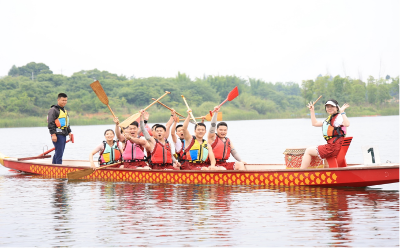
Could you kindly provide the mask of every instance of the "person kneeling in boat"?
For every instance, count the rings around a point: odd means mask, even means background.
[[[214,108],[214,114],[211,121],[211,127],[208,134],[208,142],[212,147],[216,162],[216,167],[220,170],[246,170],[245,166],[246,162],[241,160],[238,153],[235,149],[230,139],[226,137],[228,129],[226,122],[221,122],[216,125],[219,108],[218,106]],[[227,162],[231,154],[238,162]],[[215,134],[215,128],[218,131]]]
[[[310,113],[312,125],[316,127],[322,127],[323,135],[328,144],[318,146],[308,147],[306,150],[302,159],[301,169],[306,169],[310,164],[311,160],[311,156],[317,156],[323,159],[336,156],[339,152],[341,148],[342,143],[346,134],[346,128],[350,126],[350,123],[344,110],[350,106],[346,102],[340,109],[338,102],[332,99],[325,102],[325,110],[329,115],[327,119],[323,122],[317,121],[314,110],[314,106],[311,101],[308,105],[309,110],[310,108]]]
[[[115,135],[113,130],[111,129],[107,129],[104,134],[106,140],[104,141],[95,148],[91,153],[89,157],[91,167],[96,170],[96,167],[93,160],[93,156],[97,153],[99,152],[100,153],[99,160],[99,165],[107,165],[116,163],[121,162],[122,158],[121,152],[123,149],[122,143],[114,140]],[[117,168],[121,165],[116,165]]]
[[[122,130],[122,135],[119,128],[119,123],[118,118],[115,118],[114,121],[116,123],[115,130],[116,128],[117,137],[120,141],[124,143],[124,146],[122,155],[124,162],[121,168],[136,169],[150,169],[150,168],[145,161],[144,148],[143,146],[145,142],[144,138],[138,135],[139,131],[139,124],[135,121],[130,124],[126,130]]]
[[[171,146],[166,138],[166,127],[160,124],[154,127],[153,137],[149,135],[149,134],[145,128],[141,128],[145,138],[145,142],[143,146],[147,151],[150,156],[149,166],[153,169],[162,170],[180,170],[180,164],[173,158],[171,150]],[[143,121],[143,110],[141,110],[141,124]]]
[[[183,125],[183,129],[184,141],[185,144],[183,156],[186,157],[182,164],[182,169],[187,170],[215,170],[218,168],[214,165],[216,163],[212,148],[207,143],[203,138],[206,132],[206,127],[204,123],[197,123],[195,126],[195,135],[192,136],[188,130],[188,127],[190,119],[190,114],[191,110],[189,108],[188,112],[188,116],[185,121]]]

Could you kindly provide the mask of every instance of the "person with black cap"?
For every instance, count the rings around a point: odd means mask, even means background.
[[[325,110],[329,115],[324,122],[318,121],[316,120],[313,103],[311,102],[307,105],[310,111],[311,121],[313,126],[318,127],[322,127],[323,136],[327,142],[327,144],[318,146],[308,147],[305,152],[302,160],[301,169],[306,169],[310,164],[311,160],[311,156],[317,156],[322,159],[323,159],[335,156],[339,153],[342,143],[347,132],[346,128],[350,126],[350,123],[346,115],[345,109],[349,107],[349,104],[345,103],[340,109],[338,102],[332,98],[325,103]]]

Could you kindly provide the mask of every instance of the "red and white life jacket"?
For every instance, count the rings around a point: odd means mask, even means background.
[[[180,141],[182,144],[181,148],[178,152],[175,148],[175,158],[180,162],[184,160],[185,160],[185,156],[184,151],[185,141],[184,139],[180,139]]]
[[[334,124],[335,121],[338,116],[338,114],[333,114],[335,115],[331,115],[323,122],[322,129],[323,136],[327,141],[335,137],[337,138],[332,142],[335,142],[338,138],[347,136],[346,135],[347,131],[346,127],[342,125],[338,127],[335,127]]]

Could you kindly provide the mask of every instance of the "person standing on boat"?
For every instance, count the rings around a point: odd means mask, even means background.
[[[55,147],[55,153],[53,157],[52,164],[62,164],[62,159],[65,148],[66,140],[66,136],[69,135],[70,140],[72,133],[70,126],[68,113],[65,108],[67,101],[67,95],[64,93],[59,93],[57,100],[57,105],[52,105],[48,113],[47,119],[49,132],[50,132],[52,141]]]
[[[346,128],[350,126],[350,123],[344,110],[350,106],[346,102],[340,109],[338,102],[333,99],[329,99],[325,104],[325,110],[329,115],[326,120],[322,122],[317,120],[315,116],[314,107],[313,103],[311,101],[307,106],[310,110],[311,121],[313,126],[318,127],[322,127],[323,136],[327,142],[327,144],[318,146],[308,147],[306,150],[302,159],[301,169],[306,169],[310,164],[311,160],[311,156],[317,156],[322,159],[337,156],[341,148],[342,143],[346,134]]]
[[[246,170],[245,166],[246,162],[241,160],[240,156],[234,147],[231,140],[227,137],[228,126],[225,122],[221,122],[216,125],[219,108],[217,105],[214,109],[214,114],[211,121],[211,127],[208,133],[208,143],[211,144],[215,158],[217,168],[223,170]],[[238,162],[227,162],[231,154]],[[217,133],[214,133],[216,129]]]
[[[188,112],[188,116],[185,120],[183,127],[183,132],[185,145],[184,150],[183,156],[185,156],[182,165],[182,169],[187,170],[217,170],[217,167],[215,165],[215,158],[213,152],[212,147],[208,145],[206,140],[202,139],[206,133],[206,127],[204,123],[197,123],[195,126],[195,135],[192,136],[188,130],[188,126],[190,121],[190,114],[191,110],[189,108]]]
[[[91,153],[89,157],[90,164],[93,169],[96,169],[96,167],[93,160],[93,156],[97,153],[100,153],[99,159],[98,159],[100,167],[102,165],[107,165],[117,163],[121,161],[122,161],[122,156],[123,146],[121,142],[117,141],[114,140],[115,134],[113,130],[111,129],[107,129],[104,134],[105,137],[105,141],[104,141],[95,148]]]
[[[118,118],[116,117],[114,121],[116,125],[115,130],[117,137],[124,145],[122,150],[123,164],[120,168],[141,169],[150,169],[145,161],[146,161],[144,153],[144,149],[143,145],[145,141],[144,137],[138,135],[139,131],[139,124],[135,121],[131,123],[125,131],[120,131]]]
[[[166,127],[160,124],[154,127],[153,137],[149,135],[149,134],[142,124],[143,122],[143,116],[144,110],[140,110],[141,118],[140,120],[141,124],[141,130],[143,133],[146,140],[142,145],[147,151],[150,156],[149,166],[153,169],[164,170],[180,170],[180,163],[176,161],[174,157],[172,156],[171,147],[166,137],[167,136],[166,131]],[[140,142],[136,139],[134,139],[133,142]]]

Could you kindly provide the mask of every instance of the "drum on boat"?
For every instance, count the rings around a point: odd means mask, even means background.
[[[298,169],[301,167],[302,159],[304,155],[306,148],[304,148],[298,147],[300,148],[288,148],[284,151],[286,168],[289,169]],[[319,158],[318,156],[312,156],[310,166],[307,168],[324,168],[324,160]]]

